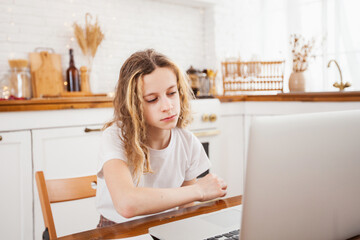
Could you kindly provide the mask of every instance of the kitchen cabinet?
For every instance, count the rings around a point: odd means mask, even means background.
[[[0,159],[1,163],[0,174],[1,202],[0,211],[3,219],[0,227],[1,237],[3,239],[18,239],[25,240],[33,238],[33,215],[32,211],[33,201],[32,166],[31,151],[31,133],[28,129],[27,131],[0,132]]]
[[[100,131],[90,131],[101,129],[102,125],[90,125],[85,126],[69,127],[33,130],[33,154],[34,172],[39,170],[44,171],[45,179],[50,179],[76,177],[96,174],[97,162],[97,156],[100,138]],[[55,225],[58,237],[95,228],[99,220],[99,214],[96,212],[94,198],[90,198],[71,202],[52,204],[52,208]],[[34,211],[35,239],[41,239],[42,232],[44,231],[44,224],[37,189],[35,187],[34,194]]]
[[[41,239],[44,226],[34,175],[35,171],[43,170],[47,179],[72,177],[77,176],[95,174],[97,165],[97,152],[99,145],[100,131],[89,131],[85,132],[85,128],[92,129],[100,129],[104,123],[111,119],[113,112],[112,108],[98,108],[93,109],[11,112],[0,112],[0,135],[2,139],[0,143],[0,153],[2,166],[1,171],[1,186],[4,194],[7,198],[2,199],[1,213],[6,222],[0,228],[3,239]],[[53,204],[52,208],[58,236],[64,235],[93,228],[97,225],[99,218],[94,206],[94,198],[83,200]]]

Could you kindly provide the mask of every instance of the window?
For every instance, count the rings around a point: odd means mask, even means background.
[[[343,82],[350,82],[352,85],[351,90],[360,90],[360,16],[357,11],[360,7],[360,1],[356,0],[277,0],[275,1],[263,0],[263,30],[264,34],[263,43],[263,56],[268,59],[281,58],[286,59],[286,65],[285,80],[287,82],[292,68],[290,51],[289,46],[289,36],[293,33],[301,34],[308,39],[315,37],[318,43],[318,47],[316,59],[311,62],[308,73],[308,91],[336,91],[332,84],[340,81],[339,73],[334,64],[329,68],[326,67],[330,59],[335,59],[339,64],[342,71],[343,78]]]

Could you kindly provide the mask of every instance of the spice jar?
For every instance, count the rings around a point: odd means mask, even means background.
[[[199,95],[200,97],[209,96],[210,86],[210,82],[208,76],[207,78],[206,70],[202,71],[204,72],[198,73],[199,84],[200,86],[199,91]]]
[[[31,80],[31,76],[28,68],[24,67],[25,68],[11,68],[9,77],[10,89],[10,95],[11,95],[15,96],[13,97],[30,99],[32,96]]]
[[[194,69],[191,65],[190,67],[186,72],[188,76],[190,81],[190,85],[192,89],[195,96],[197,96],[200,86],[198,72],[198,70]]]

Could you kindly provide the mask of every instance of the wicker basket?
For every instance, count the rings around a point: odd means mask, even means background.
[[[283,92],[283,87],[284,71],[285,61],[252,61],[248,62],[232,61],[222,62],[223,90],[223,95],[234,95],[241,94],[241,92],[258,91],[279,91]]]

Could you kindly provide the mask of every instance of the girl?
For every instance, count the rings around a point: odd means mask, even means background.
[[[114,119],[106,125],[102,137],[100,156],[100,166],[97,174],[98,178],[96,205],[98,210],[101,215],[98,227],[105,226],[126,221],[131,218],[143,215],[156,213],[180,206],[188,206],[195,201],[205,201],[225,196],[227,186],[225,182],[213,174],[209,174],[197,181],[197,176],[209,169],[210,163],[200,142],[193,134],[184,128],[190,121],[190,103],[191,91],[185,78],[177,66],[165,56],[152,50],[147,50],[134,53],[126,60],[121,69],[114,100]]]

